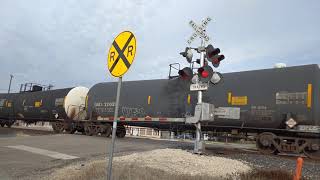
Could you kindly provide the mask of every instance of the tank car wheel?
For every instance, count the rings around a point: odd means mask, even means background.
[[[74,134],[76,131],[76,129],[72,127],[68,127],[70,128],[65,129],[65,132],[69,134]]]
[[[103,134],[105,130],[105,129],[104,125],[97,125],[95,126],[95,130],[97,137],[99,135],[103,136]]]
[[[54,122],[53,124],[52,122],[52,127],[54,132],[56,133],[60,133],[63,132],[63,124],[59,122]]]
[[[304,149],[304,152],[306,156],[312,159],[319,160],[320,160],[320,144],[318,143],[311,143],[309,146]]]
[[[86,124],[84,127],[85,134],[88,136],[91,136],[95,133],[93,133],[91,124]]]
[[[81,128],[83,129],[78,130],[79,133],[80,131],[82,135],[86,135],[85,128]]]
[[[76,130],[73,124],[71,123],[64,123],[64,127],[65,133],[71,134],[75,133]]]
[[[91,128],[91,130],[94,136],[98,136],[100,132],[100,128],[99,125],[92,125]]]
[[[272,133],[266,132],[265,132],[258,135],[256,141],[256,146],[258,150],[264,154],[275,154],[277,150],[275,146],[273,144],[274,138],[277,136]]]
[[[5,124],[8,128],[12,128],[11,127],[14,123],[14,121],[10,122],[5,123]]]
[[[110,137],[110,136],[112,133],[112,128],[110,124],[105,124],[104,127],[104,133],[103,131],[102,136],[106,137]]]
[[[116,136],[119,138],[124,138],[126,134],[126,130],[124,126],[122,125],[117,127]]]

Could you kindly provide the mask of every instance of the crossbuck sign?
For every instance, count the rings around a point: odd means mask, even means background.
[[[206,34],[205,29],[210,21],[211,21],[211,18],[209,17],[205,18],[207,19],[202,20],[202,24],[199,26],[193,21],[191,20],[189,23],[190,26],[194,29],[195,33],[194,32],[192,36],[191,36],[187,42],[189,44],[191,44],[194,40],[195,38],[199,36],[202,39],[207,42],[210,40],[209,36]]]

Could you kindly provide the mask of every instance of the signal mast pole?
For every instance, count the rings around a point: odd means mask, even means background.
[[[203,144],[201,134],[201,122],[199,122],[195,124],[196,130],[196,138],[194,148],[194,153],[199,154],[201,154],[203,149]],[[204,65],[205,52],[203,51],[201,51],[200,54],[200,67],[203,67]],[[202,95],[203,95],[201,90],[199,90],[198,93],[198,104],[202,104]],[[201,37],[201,48],[198,49],[204,49],[205,43],[203,39]]]

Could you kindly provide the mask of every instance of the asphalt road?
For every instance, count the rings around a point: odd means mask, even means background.
[[[106,157],[109,150],[109,144],[112,138],[97,137],[93,137],[81,135],[55,134],[49,131],[29,130],[14,128],[0,128],[0,180],[14,179],[40,179],[46,177],[57,169],[61,168],[73,163],[85,163],[89,160],[102,159]],[[249,163],[253,167],[271,169],[279,166],[291,172],[295,167],[295,158],[291,157],[269,156],[262,155],[256,152],[253,144],[239,144],[211,143],[206,145],[207,149],[207,154],[240,160]],[[167,148],[178,148],[192,150],[194,144],[190,141],[185,142],[162,140],[156,140],[141,138],[126,137],[126,138],[116,140],[115,156],[156,149]],[[308,175],[311,179],[320,178],[319,174],[320,166],[319,162],[315,162],[307,160],[304,164],[304,174]]]
[[[30,133],[22,132],[23,130],[16,129],[0,128],[0,179],[36,179],[47,175],[57,168],[59,168],[75,162],[84,161],[98,158],[100,159],[106,156],[111,138],[94,137],[79,135],[57,134],[52,134],[45,132],[44,134],[31,132]],[[115,155],[119,155],[124,154],[141,151],[146,151],[155,149],[180,147],[184,144],[188,144],[190,147],[190,143],[186,143],[133,138],[116,139]]]

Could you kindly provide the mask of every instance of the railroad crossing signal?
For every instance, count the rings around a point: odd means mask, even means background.
[[[124,75],[128,70],[133,62],[135,56],[136,50],[136,39],[133,33],[129,31],[125,31],[121,33],[114,39],[114,40],[109,50],[108,57],[108,68],[110,73],[115,77],[120,77]]]
[[[211,78],[210,82],[215,85],[217,84],[222,80],[223,76],[222,77],[221,73],[217,72],[214,72]]]
[[[183,57],[185,57],[189,63],[191,63],[193,56],[192,50],[190,48],[186,47],[185,51],[180,53]]]
[[[191,44],[194,40],[195,38],[199,36],[202,39],[207,42],[210,40],[209,36],[206,34],[205,29],[210,21],[212,20],[210,19],[212,18],[208,17],[207,18],[203,20],[201,25],[199,26],[193,21],[191,20],[189,23],[189,24],[195,31],[196,32],[192,34],[192,35],[187,42],[189,44]]]
[[[186,79],[191,80],[192,84],[190,86],[190,91],[198,91],[198,100],[197,105],[198,107],[203,106],[208,103],[203,103],[202,98],[202,91],[208,90],[209,82],[216,84],[220,82],[222,78],[221,74],[213,71],[213,70],[208,64],[207,60],[211,62],[213,66],[218,67],[220,62],[220,61],[224,59],[224,55],[219,55],[221,49],[215,48],[211,45],[205,48],[205,43],[209,41],[210,39],[205,30],[206,27],[211,20],[209,16],[205,19],[199,27],[194,21],[190,20],[189,24],[195,31],[186,43],[191,44],[195,39],[195,38],[199,36],[201,40],[201,45],[196,48],[187,47],[185,52],[179,53],[183,56],[186,57],[188,62],[191,63],[192,61],[192,56],[191,49],[196,50],[200,54],[200,58],[195,61],[201,66],[198,69],[198,74],[192,77],[193,73],[192,69],[186,67],[179,71],[179,75],[182,79]],[[203,142],[201,138],[201,125],[200,120],[204,117],[200,116],[201,113],[197,113],[198,115],[193,117],[197,120],[193,121],[196,128],[196,136],[194,148],[194,153],[202,153],[203,146]]]
[[[180,77],[185,80],[191,80],[193,77],[193,72],[191,68],[187,67],[183,68],[183,69],[178,71],[179,77]]]
[[[210,81],[214,73],[212,68],[210,66],[206,65],[205,66],[198,68],[198,73],[199,81],[203,83],[206,83]]]
[[[210,43],[206,48],[206,57],[208,61],[212,62],[212,64],[214,67],[218,67],[220,63],[220,61],[221,61],[225,58],[224,55],[219,55],[220,51],[220,49],[218,48],[214,48]]]

